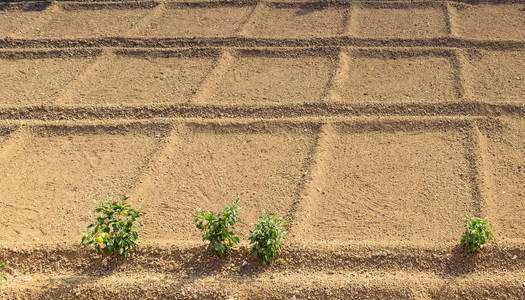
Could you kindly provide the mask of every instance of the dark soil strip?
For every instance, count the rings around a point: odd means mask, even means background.
[[[66,39],[12,39],[8,38],[0,40],[0,48],[65,48],[88,47],[140,47],[151,48],[196,47],[436,47],[459,48],[473,48],[493,50],[513,50],[525,48],[525,42],[509,40],[479,40],[449,37],[412,39],[402,38],[367,38],[345,37],[311,38],[303,39],[255,38],[233,37],[201,38],[184,38],[180,37],[168,38],[139,38],[110,37],[106,38]]]
[[[476,102],[450,102],[439,104],[413,104],[409,103],[389,104],[367,104],[359,105],[322,103],[291,105],[253,106],[227,106],[183,104],[179,105],[124,106],[43,106],[9,107],[0,108],[0,119],[11,120],[68,120],[131,119],[170,118],[272,118],[315,117],[344,116],[478,116],[495,117],[503,115],[525,116],[525,107],[516,103],[500,104],[495,104]]]

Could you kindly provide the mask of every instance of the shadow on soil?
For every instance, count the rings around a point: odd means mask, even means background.
[[[108,276],[118,272],[137,272],[141,271],[178,274],[184,276],[210,276],[227,273],[234,275],[256,275],[270,268],[265,268],[260,265],[260,262],[255,260],[248,248],[241,248],[232,255],[227,255],[223,258],[213,257],[204,245],[202,246],[179,250],[175,249],[166,251],[160,251],[146,248],[137,250],[129,258],[121,257],[104,257],[86,249],[82,256],[90,259],[84,262],[79,268],[78,264],[76,268],[82,275],[89,276]]]
[[[482,254],[473,254],[467,253],[466,248],[460,245],[456,245],[452,250],[450,259],[445,263],[445,268],[443,276],[445,281],[433,297],[439,299],[446,299],[447,295],[451,295],[451,290],[455,285],[456,282],[459,278],[464,277],[470,273],[475,272],[478,267],[479,263],[482,259]]]
[[[468,254],[464,247],[460,245],[456,245],[452,250],[450,259],[446,262],[445,267],[445,275],[456,277],[468,274],[476,270],[477,262],[480,261],[480,254]]]
[[[156,286],[161,285],[176,294],[183,290],[184,286],[190,285],[197,280],[201,280],[207,277],[219,276],[227,278],[232,281],[245,276],[252,277],[264,272],[272,267],[263,268],[258,261],[254,260],[248,248],[242,248],[232,255],[228,255],[221,259],[212,257],[205,246],[201,246],[180,250],[173,249],[167,253],[146,248],[136,250],[130,257],[105,257],[96,253],[93,249],[85,247],[80,251],[69,253],[65,251],[57,255],[57,265],[65,265],[54,269],[52,273],[65,273],[69,275],[51,278],[45,282],[42,288],[31,291],[31,298],[40,299],[54,299],[74,297],[89,298],[84,294],[87,289],[92,289],[97,283],[113,275],[132,276],[139,274],[149,274],[152,278],[139,278],[140,286],[132,286],[128,289],[132,292],[143,293],[141,289],[151,287],[150,292],[156,294]],[[152,279],[157,272],[163,278]],[[67,262],[73,263],[74,267],[67,267]],[[106,294],[111,291],[103,289]],[[114,295],[118,298],[123,295]]]
[[[0,12],[1,10],[5,10],[14,9],[24,11],[42,11],[44,10],[51,5],[51,1],[44,1],[22,0],[0,0]]]
[[[299,9],[295,14],[295,15],[300,16],[308,15],[317,11],[321,11],[326,9],[328,7],[326,6],[312,5],[304,4],[306,5],[302,5]]]

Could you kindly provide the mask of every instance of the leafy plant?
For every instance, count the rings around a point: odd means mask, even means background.
[[[462,237],[460,243],[465,246],[470,253],[477,252],[482,252],[481,249],[483,246],[489,239],[494,237],[492,230],[492,224],[489,223],[486,218],[473,217],[472,215],[467,215],[464,220],[465,228],[465,232]]]
[[[255,224],[255,229],[251,232],[250,243],[253,244],[252,248],[253,254],[255,258],[259,257],[262,261],[262,265],[265,266],[274,261],[282,250],[282,241],[287,233],[286,228],[286,223],[284,219],[276,216],[276,213],[269,212],[265,210],[264,213],[259,216],[259,223]]]
[[[239,237],[234,234],[235,225],[240,219],[237,213],[238,205],[240,201],[239,196],[234,202],[232,206],[225,207],[222,212],[216,214],[209,211],[203,212],[200,208],[196,209],[194,222],[196,223],[196,227],[202,232],[202,239],[205,241],[209,241],[208,248],[212,256],[216,255],[222,258],[224,254],[238,250],[234,247],[239,243]]]
[[[92,244],[99,253],[101,252],[106,256],[118,254],[127,257],[130,255],[130,251],[136,249],[136,242],[139,238],[137,229],[138,230],[142,227],[142,223],[138,219],[143,216],[142,207],[137,209],[132,207],[127,203],[128,197],[124,197],[119,200],[115,201],[113,197],[109,197],[105,202],[94,201],[97,206],[95,213],[99,214],[94,223],[87,226],[86,231],[83,232],[82,243]]]
[[[0,264],[0,288],[2,284],[4,281],[8,281],[7,280],[6,274],[1,270],[5,269],[5,264]],[[1,288],[0,291],[1,293]]]

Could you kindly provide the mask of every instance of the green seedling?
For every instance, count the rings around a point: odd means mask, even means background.
[[[130,256],[130,251],[136,249],[136,242],[139,238],[138,231],[143,225],[138,219],[143,216],[142,207],[137,209],[132,207],[127,203],[128,197],[124,197],[119,200],[115,200],[111,197],[103,202],[95,201],[96,206],[95,213],[99,215],[93,224],[88,225],[85,232],[83,232],[82,243],[93,245],[96,250],[106,256],[115,255],[122,255],[126,257]]]
[[[261,215],[259,217],[259,223],[255,224],[255,228],[252,232],[251,230],[250,243],[253,244],[252,251],[255,258],[260,258],[263,266],[272,263],[277,257],[282,250],[282,241],[287,233],[286,228],[286,223],[284,219],[276,216],[276,213],[266,211]]]
[[[465,232],[462,237],[460,243],[466,247],[469,253],[482,252],[481,248],[486,244],[489,239],[494,237],[492,230],[492,224],[489,223],[486,218],[473,217],[472,215],[467,215],[464,220],[465,228]]]
[[[208,249],[212,256],[218,255],[221,259],[227,253],[237,250],[235,247],[239,242],[239,237],[234,234],[235,226],[240,219],[237,213],[238,206],[240,201],[239,196],[234,202],[232,206],[225,207],[222,212],[216,214],[209,211],[203,212],[200,208],[196,209],[194,223],[195,221],[196,226],[202,233],[202,239],[209,242]]]
[[[4,274],[3,269],[5,269],[5,264],[0,264],[0,289],[2,284],[2,283],[6,281],[7,281],[7,277],[5,273]],[[0,291],[1,292],[2,292],[1,288]]]

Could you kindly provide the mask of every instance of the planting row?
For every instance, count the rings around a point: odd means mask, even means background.
[[[524,40],[525,36],[519,29],[525,26],[522,16],[523,4],[491,5],[482,5],[470,6],[457,4],[447,5],[443,3],[397,3],[319,4],[276,4],[242,5],[231,3],[206,3],[192,6],[175,3],[157,6],[150,2],[139,3],[103,4],[56,3],[50,6],[48,2],[37,4],[8,4],[0,7],[0,37],[45,38],[80,38],[114,36],[153,37],[218,37],[231,36],[293,38],[322,37],[344,35],[375,38],[421,38],[455,36],[477,39],[491,39]]]
[[[137,246],[136,242],[139,238],[139,233],[142,226],[141,220],[143,208],[134,208],[126,202],[129,198],[125,197],[117,200],[111,198],[101,202],[94,201],[97,205],[95,212],[97,216],[94,222],[88,226],[83,234],[82,243],[93,245],[96,250],[106,256],[123,256],[128,257]],[[201,231],[203,240],[208,242],[208,249],[211,255],[222,258],[226,255],[234,252],[240,239],[235,232],[235,227],[238,222],[242,222],[238,213],[240,199],[238,198],[232,205],[225,207],[222,212],[216,213],[209,211],[204,212],[198,208],[195,212],[195,225]],[[287,233],[286,228],[286,221],[275,213],[266,211],[259,216],[259,221],[250,232],[250,241],[254,258],[259,260],[264,267],[275,261],[282,250],[282,241]],[[464,219],[465,229],[460,242],[468,252],[473,253],[481,252],[481,249],[493,235],[491,229],[492,225],[486,219],[468,216]],[[7,277],[2,271],[6,266],[0,263],[0,287]]]
[[[108,256],[116,255],[129,256],[136,247],[136,242],[139,238],[139,231],[142,226],[140,219],[143,215],[143,208],[134,208],[127,203],[128,197],[117,200],[110,198],[103,202],[94,202],[98,205],[94,212],[98,214],[94,223],[87,226],[86,230],[83,234],[82,243],[93,245],[98,252]],[[235,231],[235,227],[238,222],[242,222],[238,213],[240,198],[237,198],[233,204],[224,208],[222,212],[216,213],[209,211],[203,211],[199,208],[196,209],[194,222],[197,228],[201,231],[203,240],[208,242],[208,249],[211,255],[222,258],[227,254],[234,252],[240,240]],[[286,221],[275,213],[266,211],[259,216],[259,221],[250,232],[250,240],[254,257],[260,260],[263,266],[273,262],[282,250],[282,241],[287,233],[286,226]],[[488,223],[487,219],[467,215],[464,220],[465,230],[459,243],[464,246],[468,252],[473,253],[481,252],[481,249],[489,239],[494,237],[492,231],[492,224]]]
[[[136,242],[139,238],[139,230],[142,226],[140,219],[143,215],[142,208],[136,209],[127,203],[128,197],[117,200],[110,198],[103,202],[94,202],[98,205],[94,212],[98,214],[95,222],[87,226],[86,230],[83,234],[82,243],[91,244],[99,252],[107,256],[118,255],[129,256],[132,250],[136,249]],[[227,206],[223,211],[216,214],[210,211],[203,211],[198,208],[195,212],[195,224],[202,234],[202,239],[209,242],[208,249],[211,255],[221,257],[236,250],[236,246],[241,239],[234,233],[237,222],[242,222],[238,213],[240,197],[231,206]],[[250,240],[255,258],[259,258],[264,266],[274,261],[282,249],[282,240],[287,233],[284,219],[273,212],[264,211],[259,217],[259,221],[250,232]]]
[[[432,104],[468,99],[493,103],[511,102],[522,103],[525,90],[525,60],[523,51],[491,51],[409,50],[335,49],[327,50],[266,50],[258,49],[221,52],[217,50],[203,49],[192,51],[120,51],[103,55],[98,52],[69,54],[65,52],[48,53],[0,52],[0,106],[10,107],[40,105],[81,106],[104,106],[179,105],[188,104],[227,106],[236,105],[290,105],[308,103],[378,104],[391,103]]]
[[[184,123],[171,126],[161,123],[109,126],[38,126],[23,128],[0,135],[0,191],[4,198],[0,205],[0,215],[11,217],[1,219],[0,239],[6,242],[24,244],[50,240],[77,241],[79,233],[92,218],[89,200],[107,198],[109,192],[119,195],[130,195],[134,204],[145,206],[148,212],[144,217],[144,233],[148,240],[189,240],[196,232],[191,216],[196,207],[220,210],[232,194],[239,194],[243,200],[243,222],[238,228],[240,236],[247,237],[251,228],[247,224],[254,223],[263,209],[278,211],[290,221],[290,238],[304,240],[399,241],[436,244],[455,241],[462,231],[461,218],[468,213],[489,217],[495,224],[495,232],[500,238],[515,239],[523,237],[525,209],[523,201],[524,130],[522,121],[514,120],[495,121],[475,129],[469,121],[430,119],[418,121],[410,119],[402,121],[380,121],[338,122],[331,124],[280,122],[236,122]]]
[[[87,226],[82,238],[82,243],[92,245],[98,253],[108,256],[130,256],[137,246],[137,242],[142,224],[143,208],[133,208],[127,201],[127,197],[116,200],[112,197],[102,202],[95,201],[96,206],[95,211],[97,215],[93,223]],[[203,211],[199,208],[195,209],[194,220],[196,228],[200,230],[202,235],[202,240],[207,241],[210,255],[221,258],[236,251],[236,247],[240,240],[235,231],[236,224],[242,222],[238,212],[240,197],[233,204],[224,208],[221,212],[217,213],[209,211]],[[287,233],[287,221],[273,212],[265,211],[259,217],[258,221],[250,232],[249,240],[252,245],[252,251],[254,258],[258,260],[265,266],[275,261],[282,250],[282,242]],[[465,230],[459,243],[464,246],[469,253],[479,253],[488,240],[494,237],[492,231],[492,224],[488,223],[487,219],[467,215],[464,220]],[[0,284],[7,279],[2,271],[6,265],[0,264]]]

